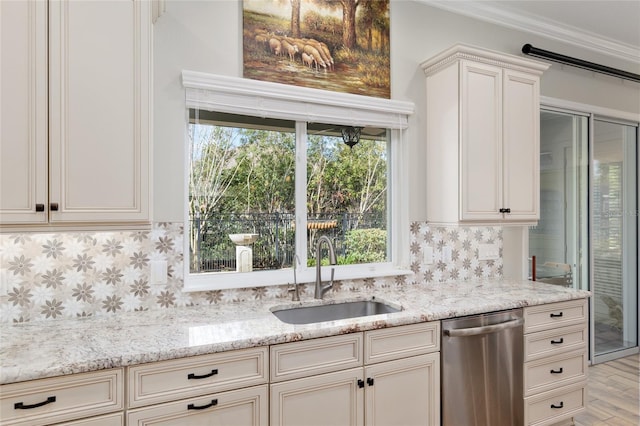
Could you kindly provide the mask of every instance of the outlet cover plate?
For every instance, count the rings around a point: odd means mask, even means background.
[[[168,266],[167,261],[150,261],[150,285],[162,285],[167,283]]]
[[[482,261],[483,260],[495,260],[499,259],[499,249],[498,245],[494,243],[495,244],[480,244],[478,251],[478,259]]]
[[[425,265],[429,265],[433,264],[433,247],[429,246],[425,246],[423,252],[423,261]]]

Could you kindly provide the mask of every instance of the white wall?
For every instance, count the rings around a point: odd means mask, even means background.
[[[184,94],[179,75],[183,69],[242,77],[242,0],[174,1],[168,0],[165,12],[155,24],[154,59],[155,96],[154,122],[154,221],[179,222],[183,217],[184,107]],[[519,56],[523,44],[530,43],[534,46],[637,73],[640,67],[636,64],[630,64],[584,49],[440,10],[422,3],[406,0],[391,0],[391,91],[393,99],[413,101],[417,112],[411,117],[409,134],[410,152],[411,197],[409,215],[410,221],[424,221],[426,207],[424,193],[425,172],[419,163],[424,156],[424,76],[419,64],[426,59],[458,42],[479,46]],[[585,71],[553,64],[543,77],[541,87],[543,95],[640,114],[640,85]]]

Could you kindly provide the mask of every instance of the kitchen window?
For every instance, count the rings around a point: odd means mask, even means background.
[[[190,291],[262,286],[293,283],[294,271],[299,284],[315,280],[315,242],[324,234],[333,242],[338,259],[335,280],[404,274],[408,267],[408,233],[406,169],[402,167],[406,148],[403,138],[413,107],[410,103],[190,72],[184,71],[183,80],[186,89],[187,127],[185,194],[185,290]],[[354,131],[360,136],[351,141]]]

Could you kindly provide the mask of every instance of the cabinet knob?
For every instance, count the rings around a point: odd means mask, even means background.
[[[53,211],[58,211],[59,209],[59,204],[57,203],[51,203],[50,206],[50,210]]]
[[[500,208],[499,211],[501,213],[511,213],[511,209],[509,208]]]
[[[38,212],[43,212],[45,209],[45,205],[40,203],[39,203],[35,205],[35,211]]]

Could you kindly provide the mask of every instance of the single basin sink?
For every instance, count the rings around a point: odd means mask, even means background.
[[[293,324],[306,324],[351,318],[364,317],[374,315],[398,312],[402,310],[378,301],[356,301],[342,303],[312,306],[306,306],[286,309],[276,310],[272,312],[277,318],[286,323]]]

